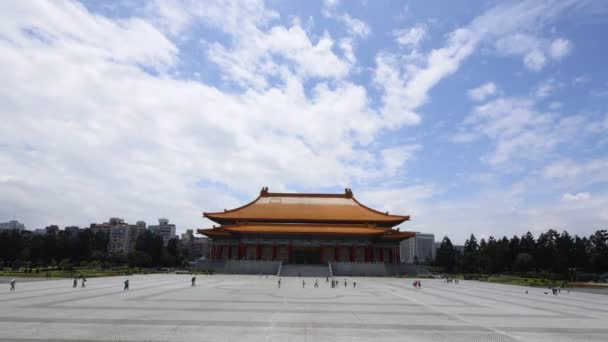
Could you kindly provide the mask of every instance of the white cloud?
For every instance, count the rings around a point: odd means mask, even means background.
[[[557,84],[555,80],[556,79],[551,78],[541,82],[537,87],[534,94],[538,99],[544,98],[552,94],[556,89],[558,85]]]
[[[549,108],[552,110],[559,110],[564,105],[560,102],[558,101],[554,101],[550,103]]]
[[[429,214],[429,208],[427,201],[433,197],[438,192],[435,186],[431,184],[421,184],[403,187],[383,188],[363,191],[354,195],[365,204],[382,211],[388,211],[395,214],[412,215],[411,222],[404,223],[400,230],[408,231],[417,230],[416,227],[421,227],[418,222],[421,218]]]
[[[348,14],[338,16],[338,19],[344,24],[351,35],[356,36],[363,38],[367,37],[371,31],[370,27],[366,23],[361,20],[352,17]]]
[[[528,32],[516,32],[499,38],[494,42],[494,47],[499,55],[510,56],[523,56],[523,64],[531,71],[541,71],[549,61],[548,56],[555,60],[560,60],[571,52],[572,48],[572,43],[568,40],[563,38],[559,38],[552,40],[538,36]]]
[[[567,184],[577,184],[580,186],[586,184],[591,184],[608,181],[608,159],[600,158],[590,160],[582,162],[565,158],[552,162],[543,169],[543,175],[546,179],[553,180],[558,180],[561,182],[570,182]]]
[[[405,145],[401,146],[396,146],[382,150],[381,153],[383,161],[384,168],[388,175],[392,175],[396,174],[399,170],[403,169],[406,162],[411,159],[414,155],[421,147],[420,145]]]
[[[427,29],[426,25],[422,24],[418,24],[408,29],[397,30],[393,32],[393,34],[397,42],[402,46],[414,49],[417,48],[420,43],[426,35]]]
[[[327,16],[331,16],[332,12],[338,7],[340,1],[338,0],[323,0],[323,4],[322,11],[323,15]]]
[[[322,13],[325,17],[332,18],[340,22],[345,26],[351,37],[357,37],[364,38],[368,36],[371,32],[369,25],[363,21],[359,19],[351,17],[348,13],[344,13],[340,14],[336,11],[339,4],[339,0],[326,0],[323,2]]]
[[[590,78],[589,76],[585,75],[581,75],[577,77],[573,80],[574,85],[575,84],[578,85],[583,84],[589,82]]]
[[[118,215],[132,222],[139,219],[153,221],[159,216],[173,218],[181,229],[204,225],[200,217],[200,210],[220,209],[241,203],[240,195],[253,196],[263,184],[277,190],[286,190],[295,183],[299,189],[315,189],[360,184],[385,177],[394,170],[385,168],[383,152],[368,146],[382,129],[379,114],[371,108],[365,87],[339,79],[349,69],[332,51],[333,40],[326,34],[313,42],[299,25],[268,27],[274,15],[255,3],[234,2],[222,16],[211,5],[203,18],[193,9],[191,20],[200,20],[235,36],[232,46],[210,44],[212,56],[226,58],[219,62],[222,75],[247,84],[264,83],[259,87],[248,88],[241,92],[223,92],[214,86],[171,77],[179,61],[178,49],[163,33],[143,19],[111,19],[90,13],[81,5],[68,2],[32,3],[4,3],[0,4],[0,64],[2,72],[0,118],[6,125],[0,125],[0,164],[9,166],[0,169],[0,218],[15,214],[33,228],[53,223],[84,225]],[[332,84],[317,79],[305,92],[303,77],[309,75],[334,77]],[[279,74],[283,81],[268,87],[266,76]],[[237,32],[242,27],[244,35],[252,32],[249,43]],[[277,54],[288,61],[272,59]],[[36,28],[29,33],[23,28]],[[183,30],[187,23],[174,30]]]
[[[562,201],[582,201],[587,200],[591,198],[591,194],[588,192],[578,192],[580,193],[573,194],[569,193],[565,193],[562,197]]]
[[[521,159],[526,160],[534,160],[546,158],[557,146],[566,142],[572,143],[578,132],[585,128],[585,119],[580,116],[569,116],[561,117],[551,113],[546,113],[536,110],[534,100],[522,98],[499,98],[475,107],[473,113],[466,118],[464,122],[467,129],[459,133],[469,139],[461,139],[458,134],[454,139],[455,142],[468,142],[477,138],[486,137],[495,143],[494,150],[482,159],[493,166],[505,165]]]
[[[458,70],[461,63],[473,53],[479,44],[493,41],[501,37],[512,35],[531,27],[536,27],[540,22],[545,23],[554,19],[560,13],[573,4],[572,0],[556,3],[543,3],[539,4],[528,2],[520,3],[513,5],[502,5],[495,7],[474,19],[469,25],[457,29],[449,33],[444,46],[430,51],[424,57],[413,60],[407,58],[404,66],[395,54],[384,51],[377,54],[374,81],[383,91],[381,112],[386,123],[390,127],[406,124],[418,124],[421,119],[416,110],[429,100],[429,91],[440,81]],[[531,68],[540,70],[546,61],[543,53],[528,55],[526,63]]]
[[[561,59],[572,51],[572,44],[569,40],[561,38],[559,38],[554,40],[551,44],[550,49],[550,53],[551,57],[557,60]]]
[[[539,50],[533,50],[525,55],[524,58],[524,64],[529,70],[536,71],[540,71],[545,65],[547,61],[545,56],[544,53]]]
[[[493,95],[496,91],[496,87],[494,83],[492,82],[487,82],[476,88],[470,89],[469,89],[468,93],[470,98],[474,100],[475,101],[483,101],[489,96]]]

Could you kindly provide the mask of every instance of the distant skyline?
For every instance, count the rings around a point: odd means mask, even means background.
[[[213,225],[202,217],[202,212],[233,208],[252,201],[264,185],[274,192],[343,192],[347,186],[362,203],[376,209],[413,216],[399,229],[434,233],[438,242],[446,234],[459,245],[472,233],[479,239],[543,232],[551,228],[585,236],[608,226],[608,55],[604,32],[608,32],[608,3],[601,1],[328,1],[173,1],[3,1],[0,7],[0,223],[16,219],[33,229],[53,224],[85,226],[114,217],[150,223],[166,216],[181,232]]]

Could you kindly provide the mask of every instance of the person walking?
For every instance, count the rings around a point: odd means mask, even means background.
[[[10,291],[14,291],[15,289],[16,280],[14,279],[13,278],[10,282]]]
[[[73,283],[73,288],[76,288],[77,287],[77,283],[78,279],[76,278],[74,278]]]
[[[353,288],[356,288],[356,281],[353,281]]]
[[[191,282],[191,287],[195,287],[196,285],[195,286],[196,281],[196,277],[194,277],[196,276],[192,277]]]
[[[318,285],[318,281],[316,278],[314,286],[316,288],[320,287]]]
[[[302,287],[305,288],[305,280],[302,280]]]
[[[278,288],[281,288],[281,278],[279,278],[278,281]]]
[[[81,283],[81,288],[86,288],[85,281],[86,283],[86,277],[85,279],[83,275]]]
[[[347,285],[347,281],[345,278],[344,282],[344,286],[346,289]]]
[[[124,286],[123,290],[129,290],[129,281],[128,279],[124,281]]]

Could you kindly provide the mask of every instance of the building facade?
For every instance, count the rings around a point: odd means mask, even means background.
[[[423,263],[435,260],[435,251],[436,251],[434,238],[434,234],[420,233],[416,232],[414,237],[407,240],[402,241],[400,246],[401,252],[401,262],[408,263],[414,263],[416,262]]]
[[[205,217],[219,224],[210,229],[198,229],[199,233],[208,236],[211,240],[209,257],[213,260],[244,259],[251,260],[279,260],[287,263],[306,264],[321,264],[338,261],[349,262],[374,262],[399,263],[400,259],[399,243],[415,235],[411,232],[404,232],[392,228],[408,220],[410,216],[394,215],[369,208],[358,202],[349,188],[342,194],[322,194],[270,193],[267,188],[263,188],[258,198],[250,203],[238,208],[221,212],[203,213]]]
[[[110,218],[109,222],[98,224],[91,224],[91,230],[95,233],[100,231],[108,234],[109,238],[108,245],[108,251],[110,255],[121,254],[127,254],[132,252],[135,250],[135,246],[138,236],[146,230],[145,223],[141,224],[139,221],[137,225],[126,224],[122,218]]]
[[[21,231],[25,230],[25,225],[16,220],[12,220],[8,222],[4,222],[0,223],[0,230],[16,230]]]
[[[157,225],[150,225],[148,228],[150,231],[161,236],[163,240],[165,247],[168,243],[168,241],[174,238],[177,238],[176,231],[176,227],[174,224],[170,224],[168,219],[164,218],[161,218],[158,220],[159,224]]]
[[[182,249],[186,251],[191,259],[197,259],[204,256],[208,256],[208,244],[209,246],[208,238],[195,237],[193,229],[189,229],[185,232],[181,236],[180,244]]]

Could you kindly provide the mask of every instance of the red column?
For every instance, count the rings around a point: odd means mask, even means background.
[[[355,253],[354,248],[354,246],[351,246],[350,249],[350,262],[354,262]]]
[[[401,263],[400,254],[400,246],[396,247],[397,263]]]
[[[272,259],[275,260],[277,259],[277,245],[273,245],[273,252]]]
[[[209,255],[210,259],[213,259],[211,260],[215,259],[215,245],[214,247],[212,244],[210,253]]]
[[[232,249],[233,247],[231,246],[226,247],[228,248],[228,259],[232,259]]]
[[[288,262],[291,263],[293,259],[293,248],[292,244],[289,244],[288,247]]]
[[[334,261],[339,261],[339,250],[338,246],[335,246],[334,249]]]
[[[256,259],[259,260],[261,259],[261,246],[258,244],[256,247]]]
[[[379,261],[384,262],[384,250],[385,252],[384,248],[379,248]]]
[[[372,262],[376,261],[374,259],[374,248],[373,245],[370,249],[370,261]]]
[[[223,250],[224,246],[219,246],[218,259],[221,260],[223,259]]]
[[[322,264],[323,262],[323,246],[320,246],[319,251],[320,249],[320,259],[319,259]]]

